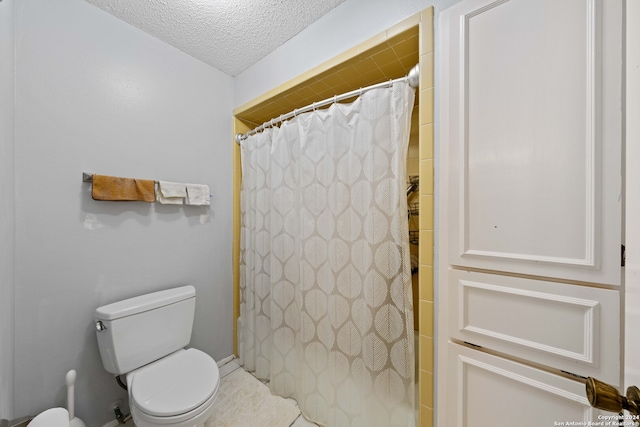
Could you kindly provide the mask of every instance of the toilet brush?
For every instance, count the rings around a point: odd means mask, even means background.
[[[70,423],[70,427],[86,427],[85,423],[74,415],[74,385],[76,377],[76,370],[71,370],[66,374],[65,379],[67,387],[67,403]]]

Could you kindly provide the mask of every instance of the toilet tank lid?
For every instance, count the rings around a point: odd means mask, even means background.
[[[103,306],[96,309],[94,317],[98,320],[112,320],[140,313],[195,297],[195,288],[190,285],[176,288],[155,292],[124,300]]]

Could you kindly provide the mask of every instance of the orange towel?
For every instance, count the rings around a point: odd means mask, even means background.
[[[142,201],[151,203],[155,202],[155,180],[146,180],[98,175],[93,175],[92,180],[92,198],[95,200],[118,201]]]

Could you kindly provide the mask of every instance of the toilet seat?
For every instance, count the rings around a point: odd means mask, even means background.
[[[131,373],[127,379],[129,384],[130,402],[138,416],[152,422],[167,423],[179,422],[197,416],[211,407],[216,397],[220,381],[218,366],[211,357],[202,351],[193,348],[186,350],[180,350],[164,358],[143,367]]]

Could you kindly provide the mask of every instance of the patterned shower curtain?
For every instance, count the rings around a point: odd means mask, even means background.
[[[330,108],[302,114],[276,128],[251,136],[242,143],[241,244],[240,278],[241,294],[241,316],[239,343],[241,363],[259,378],[267,380],[273,393],[296,399],[305,418],[328,427],[414,427],[415,422],[413,317],[407,215],[405,169],[414,91],[407,83],[395,83],[391,87],[367,91],[350,104],[333,104]]]

